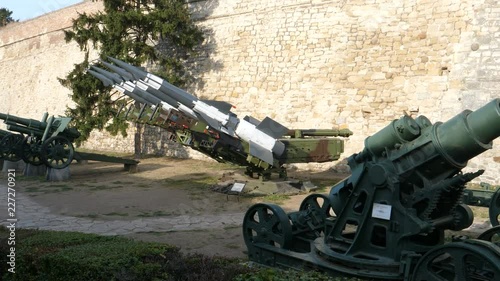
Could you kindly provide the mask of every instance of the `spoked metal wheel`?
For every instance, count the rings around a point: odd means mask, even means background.
[[[44,163],[41,157],[40,150],[42,144],[41,141],[34,138],[29,137],[25,137],[23,141],[21,146],[22,154],[22,158],[25,162],[35,166],[39,166],[43,164],[45,164]]]
[[[246,212],[243,223],[243,229],[244,241],[249,249],[255,244],[261,243],[277,247],[286,249],[291,246],[292,238],[292,229],[287,215],[282,208],[276,205],[260,203],[253,206]]]
[[[300,211],[308,211],[309,216],[312,220],[311,222],[315,227],[320,226],[324,226],[325,220],[331,217],[336,217],[331,206],[328,196],[320,194],[311,194],[304,199],[301,204],[299,208]]]
[[[49,167],[56,169],[62,169],[67,167],[72,162],[74,155],[74,148],[71,142],[67,138],[60,136],[55,136],[48,139],[42,144],[41,149],[41,157],[45,164]]]
[[[487,230],[481,234],[479,235],[477,239],[482,240],[488,241],[494,243],[498,246],[500,246],[500,225],[496,226]]]
[[[490,242],[472,239],[459,242],[454,242],[443,245],[430,251],[421,258],[414,270],[412,281],[493,281],[500,280],[500,261],[499,248]]]
[[[0,142],[0,156],[2,159],[14,162],[18,161],[22,159],[22,148],[21,150],[23,139],[24,139],[22,135],[18,134],[9,134],[4,137]]]
[[[497,226],[500,225],[500,187],[494,194],[491,199],[489,210],[490,221],[493,226]]]

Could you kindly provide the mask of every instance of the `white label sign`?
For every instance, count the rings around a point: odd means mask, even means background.
[[[372,213],[372,217],[386,220],[390,220],[392,207],[391,205],[380,204],[378,203],[374,203],[373,206]]]
[[[243,183],[234,183],[232,187],[231,186],[231,191],[233,192],[237,192],[241,193],[241,192],[245,186],[245,184]]]

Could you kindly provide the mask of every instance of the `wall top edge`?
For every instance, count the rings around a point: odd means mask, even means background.
[[[84,1],[53,12],[48,13],[35,18],[20,22],[12,23],[6,26],[0,28],[0,48],[6,45],[8,45],[44,34],[70,27],[72,24],[72,20],[82,13],[95,13],[104,9],[102,1],[95,2],[89,1]]]

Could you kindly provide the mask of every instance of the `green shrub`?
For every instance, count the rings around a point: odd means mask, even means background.
[[[49,280],[53,281],[80,280],[124,280],[233,280],[237,275],[249,272],[249,269],[241,265],[236,260],[198,255],[184,255],[176,248],[165,244],[134,241],[123,237],[107,236],[69,232],[43,231],[16,229],[16,274],[7,273],[8,265],[6,261],[7,257],[3,253],[0,259],[0,270],[5,273],[2,280]],[[0,230],[0,253],[8,252],[7,235],[7,229],[3,227]]]

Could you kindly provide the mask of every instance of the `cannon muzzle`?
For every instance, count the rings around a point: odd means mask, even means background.
[[[436,145],[442,156],[451,163],[458,166],[462,166],[466,165],[467,161],[487,150],[491,149],[493,140],[500,136],[500,98],[497,98],[480,108],[474,111],[466,110],[444,123],[436,123],[433,127],[432,136]]]

